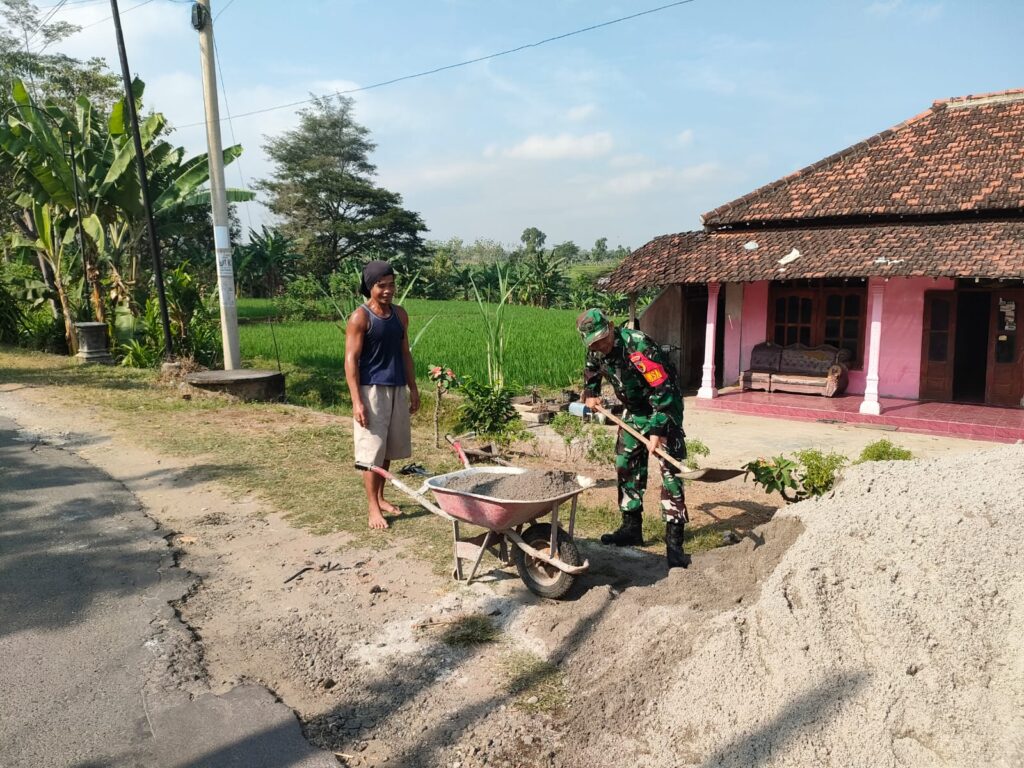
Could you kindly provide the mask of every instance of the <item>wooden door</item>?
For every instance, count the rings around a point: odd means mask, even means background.
[[[1024,306],[1024,290],[1004,290],[996,289],[992,295],[989,354],[986,394],[986,402],[993,405],[1020,406],[1024,397],[1024,335],[1020,328]]]
[[[956,297],[954,291],[927,291],[925,295],[921,364],[920,399],[952,401],[956,316]]]

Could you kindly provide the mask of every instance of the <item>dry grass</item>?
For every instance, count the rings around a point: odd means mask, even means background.
[[[516,698],[516,706],[530,712],[550,712],[559,710],[565,704],[564,674],[557,666],[535,654],[524,651],[514,651],[503,658],[500,663],[500,669],[505,678],[505,690]]]

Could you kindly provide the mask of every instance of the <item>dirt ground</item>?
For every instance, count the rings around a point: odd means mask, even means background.
[[[572,714],[580,697],[616,700],[601,684],[605,654],[594,647],[629,645],[634,617],[653,604],[687,602],[693,617],[688,627],[676,627],[659,642],[689,644],[708,616],[755,595],[758,583],[797,533],[793,525],[750,531],[750,526],[771,516],[772,500],[737,480],[716,486],[692,484],[687,496],[696,524],[730,518],[748,537],[736,545],[698,557],[691,571],[667,574],[662,554],[606,548],[587,540],[577,542],[592,566],[564,601],[543,600],[528,592],[514,570],[489,558],[480,579],[467,587],[440,573],[398,539],[381,548],[353,547],[347,534],[317,536],[296,528],[252,497],[234,497],[214,483],[198,480],[190,462],[153,453],[116,432],[95,413],[70,412],[47,402],[45,387],[2,392],[3,411],[38,438],[76,452],[124,482],[162,526],[174,531],[180,564],[200,580],[177,608],[194,633],[199,647],[176,655],[178,678],[199,680],[218,693],[249,680],[265,685],[297,712],[311,741],[338,754],[341,765],[574,766]],[[489,616],[498,630],[496,642],[464,647],[444,642],[445,629],[468,614]],[[587,504],[615,506],[611,467],[582,466],[574,460],[573,468],[604,480],[584,497]],[[657,479],[653,479],[649,509],[656,510]],[[539,466],[558,462],[558,455],[531,460]],[[639,653],[627,663],[644,665],[644,655]],[[401,504],[408,514],[418,514],[416,505]],[[627,694],[650,696],[650,689]]]
[[[603,734],[608,765],[643,764],[651,741],[634,738],[663,697],[680,683],[671,673],[701,645],[723,616],[755,601],[764,582],[803,529],[800,520],[787,515],[773,521],[774,500],[739,479],[717,484],[689,484],[687,498],[693,525],[724,522],[736,532],[735,543],[696,556],[690,570],[667,573],[661,551],[607,548],[587,539],[577,542],[590,567],[564,601],[544,600],[527,591],[514,570],[486,559],[482,577],[470,585],[458,584],[424,560],[397,533],[377,547],[355,546],[348,534],[315,535],[295,527],[255,498],[229,494],[216,484],[198,479],[190,461],[159,455],[117,433],[95,413],[69,410],[49,403],[45,387],[0,389],[0,408],[38,438],[76,452],[124,483],[163,527],[173,530],[181,566],[196,574],[199,583],[176,607],[194,635],[195,647],[172,658],[179,679],[191,679],[219,693],[250,680],[266,686],[296,712],[310,741],[335,753],[342,766],[559,766],[571,768],[596,764],[578,748],[579,740]],[[498,633],[494,642],[464,646],[445,636],[467,615],[488,617]],[[559,468],[590,473],[601,481],[583,497],[588,504],[616,506],[611,467],[582,466],[576,461]],[[557,452],[531,460],[537,467],[559,464]],[[657,478],[653,471],[647,509],[656,510]],[[407,515],[427,514],[413,504],[402,503]],[[674,748],[685,750],[685,733]]]

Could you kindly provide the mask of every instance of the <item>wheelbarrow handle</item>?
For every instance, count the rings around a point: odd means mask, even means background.
[[[388,479],[394,481],[394,478],[392,474],[383,468],[371,463],[359,462],[355,462],[355,468],[364,471],[371,471],[385,479]]]

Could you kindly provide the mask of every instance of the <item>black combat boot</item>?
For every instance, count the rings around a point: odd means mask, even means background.
[[[619,529],[611,533],[601,535],[601,544],[621,546],[639,546],[643,544],[642,529],[642,513],[638,511],[622,512],[622,524]]]
[[[667,522],[665,535],[666,543],[666,552],[668,567],[670,569],[676,567],[687,568],[690,563],[690,556],[684,553],[683,549],[684,527],[684,523],[679,523]]]

